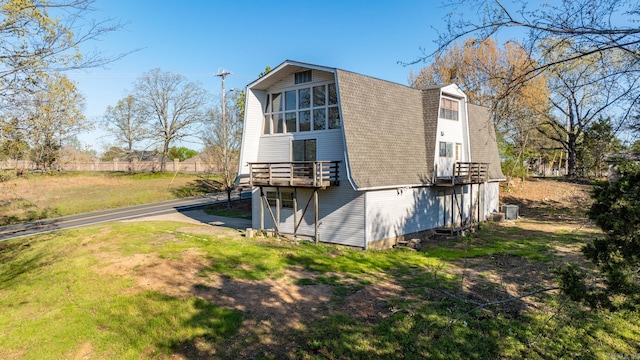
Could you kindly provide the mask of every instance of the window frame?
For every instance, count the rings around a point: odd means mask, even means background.
[[[296,85],[300,84],[304,84],[312,82],[313,78],[313,73],[311,69],[307,70],[306,70],[294,73],[294,82]]]
[[[318,140],[315,138],[308,139],[295,139],[291,141],[291,161],[297,162],[298,161],[317,161],[318,155],[317,157],[318,151]],[[296,151],[297,147],[295,143],[302,144],[302,154],[303,160],[296,160]],[[306,158],[309,153],[311,143],[313,143],[314,151],[314,159],[312,160]]]
[[[439,108],[439,118],[444,119],[455,121],[458,121],[460,117],[459,115],[460,111],[460,100],[455,98],[445,96],[441,96]],[[454,106],[448,106],[448,104],[457,104]]]
[[[276,190],[266,190],[265,192],[265,196],[270,207],[271,206],[276,206],[278,198]]]
[[[439,157],[446,158],[454,158],[455,154],[454,146],[458,144],[452,142],[440,141],[439,144]]]
[[[282,187],[279,191],[275,189],[266,190],[265,195],[269,206],[274,207],[278,206],[282,209],[293,209],[294,189],[282,189]]]
[[[283,209],[288,208],[293,209],[294,200],[294,193],[293,189],[281,189],[280,192],[280,207]]]
[[[324,81],[315,83],[304,83],[291,87],[277,89],[272,92],[267,93],[267,97],[263,111],[263,127],[262,136],[269,135],[303,133],[341,129],[343,125],[342,116],[340,109],[337,87],[336,83],[332,81]],[[314,97],[315,89],[323,87],[323,105],[316,105]],[[300,126],[301,113],[308,112],[309,116],[309,126]],[[289,105],[294,101],[287,101],[287,95],[291,96],[295,93],[295,108]],[[316,113],[319,117],[323,112],[322,126],[317,126],[316,119]],[[305,93],[306,89],[309,98],[304,101],[300,101],[301,97],[301,93]],[[295,127],[292,126],[292,121],[287,124],[288,115],[290,120],[295,117]],[[280,124],[280,117],[282,117],[282,124]],[[279,110],[274,112],[274,108]]]

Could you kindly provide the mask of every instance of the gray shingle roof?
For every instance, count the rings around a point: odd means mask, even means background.
[[[409,185],[430,184],[434,166],[437,124],[441,86],[418,89],[338,69],[336,73],[342,111],[346,150],[351,179],[357,189]],[[468,107],[472,162],[489,162],[489,176],[491,180],[505,179],[501,169],[494,129],[489,109],[470,104]]]
[[[337,69],[336,74],[342,111],[346,150],[350,169],[351,178],[357,188],[365,188],[425,184],[429,182],[433,166],[433,154],[435,147],[435,124],[429,124],[423,110],[423,91],[402,85]],[[433,122],[437,119],[437,105]],[[434,131],[427,132],[433,125]]]
[[[505,179],[501,169],[494,125],[491,116],[490,110],[484,107],[472,104],[468,104],[469,124],[469,129],[472,161],[489,163],[489,176],[490,180],[501,180]]]

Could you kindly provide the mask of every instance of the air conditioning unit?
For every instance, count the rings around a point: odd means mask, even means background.
[[[519,209],[517,205],[502,205],[501,211],[505,214],[505,219],[508,220],[515,220],[518,218],[519,214]]]

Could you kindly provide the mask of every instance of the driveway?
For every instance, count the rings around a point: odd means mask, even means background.
[[[215,226],[225,227],[240,230],[245,230],[253,225],[252,224],[251,220],[245,219],[225,217],[208,214],[201,209],[188,209],[184,210],[177,210],[173,212],[157,215],[148,216],[125,221],[176,221],[197,224],[205,224]]]

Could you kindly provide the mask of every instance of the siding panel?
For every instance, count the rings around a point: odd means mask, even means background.
[[[308,83],[300,84],[294,84],[294,75],[292,74],[283,78],[283,79],[273,85],[270,90],[273,91],[277,91],[287,89],[294,87],[303,87],[318,83],[334,82],[335,77],[333,73],[316,70],[312,70],[312,82]]]
[[[429,229],[437,227],[440,213],[440,200],[433,188],[425,187],[423,188],[412,188],[399,191],[395,189],[391,190],[370,191],[366,192],[367,220],[366,229],[369,242],[395,237],[405,234]]]
[[[256,162],[258,158],[260,139],[262,132],[263,115],[262,108],[266,100],[266,92],[257,90],[247,90],[245,120],[239,166],[239,174],[249,174],[248,162]]]
[[[359,247],[364,247],[364,194],[356,192],[349,186],[335,186],[318,191],[319,199],[319,239],[323,242]],[[313,198],[298,230],[298,236],[313,238],[314,233],[314,223]],[[293,234],[294,224],[293,209],[280,209],[280,231],[289,234]],[[298,199],[298,211],[297,216],[298,222],[302,215],[305,205],[314,192],[309,189],[298,189],[297,193]],[[254,189],[253,196],[253,226],[258,229],[260,224],[260,208],[259,189]],[[264,220],[265,228],[274,228],[273,221],[265,206],[264,213]],[[275,217],[276,209],[272,209]]]
[[[291,161],[291,144],[292,136],[287,134],[288,135],[273,135],[260,137],[260,140],[258,156],[257,162],[287,162]]]

